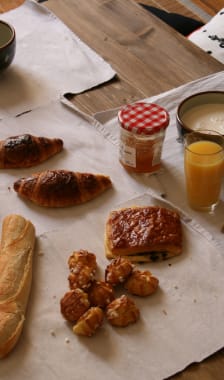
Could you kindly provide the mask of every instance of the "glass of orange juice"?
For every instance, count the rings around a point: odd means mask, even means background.
[[[224,137],[217,132],[208,130],[199,130],[194,132],[186,134],[184,140],[184,163],[186,186],[188,201],[189,205],[194,209],[201,211],[213,212],[219,201],[221,192],[222,180],[224,173]]]

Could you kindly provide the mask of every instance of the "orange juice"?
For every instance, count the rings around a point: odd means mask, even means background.
[[[203,140],[193,142],[185,148],[185,173],[188,199],[190,206],[195,209],[209,209],[218,203],[221,187],[223,172],[223,164],[224,156],[223,149],[220,145],[213,141]]]

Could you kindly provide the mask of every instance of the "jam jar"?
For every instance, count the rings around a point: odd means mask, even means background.
[[[121,108],[118,114],[118,118],[120,126],[120,140],[119,159],[121,164],[129,171],[141,173],[152,173],[158,171],[161,167],[161,158],[163,143],[165,136],[166,129],[169,123],[169,115],[167,111],[157,104],[141,102],[138,102],[133,104],[128,104]]]

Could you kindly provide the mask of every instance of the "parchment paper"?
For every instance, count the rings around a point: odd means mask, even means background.
[[[6,71],[0,74],[0,85],[1,89],[0,100],[0,119],[8,114],[15,115],[42,105],[46,104],[53,99],[57,99],[66,92],[79,93],[111,79],[116,74],[112,67],[77,37],[69,28],[44,6],[33,1],[28,0],[23,4],[17,8],[1,15],[1,19],[7,21],[13,25],[16,31],[16,54],[12,64]]]
[[[0,130],[1,140],[9,136],[27,133],[39,136],[56,137],[62,138],[64,142],[64,151],[38,166],[26,169],[22,169],[0,170],[1,181],[0,182],[0,223],[6,214],[13,212],[25,215],[35,222],[36,229],[38,234],[54,229],[66,226],[78,217],[85,218],[86,213],[92,210],[99,212],[105,208],[109,210],[114,205],[139,194],[145,191],[147,178],[142,178],[136,179],[126,174],[123,168],[119,163],[117,159],[117,147],[114,146],[101,135],[88,120],[83,117],[81,113],[72,108],[66,106],[59,101],[56,101],[47,106],[39,108],[18,117],[7,117],[0,121]],[[13,183],[18,178],[28,176],[35,172],[44,170],[47,169],[65,169],[83,172],[102,173],[110,176],[114,186],[99,197],[85,205],[62,209],[48,209],[39,207],[30,202],[26,202],[21,199],[13,189]]]
[[[192,362],[200,360],[222,347],[224,336],[222,325],[224,305],[223,287],[224,283],[223,273],[224,267],[223,257],[203,234],[199,234],[188,222],[186,225],[183,218],[184,248],[183,254],[177,258],[160,263],[142,266],[138,268],[150,269],[160,280],[159,290],[152,296],[143,299],[131,296],[140,310],[141,317],[137,324],[124,328],[112,328],[105,320],[102,327],[93,338],[76,337],[72,332],[70,325],[65,322],[60,314],[59,305],[60,299],[68,289],[67,277],[68,275],[67,260],[72,251],[83,247],[97,254],[98,269],[97,278],[103,279],[105,267],[108,263],[104,257],[103,236],[105,221],[107,214],[104,209],[99,212],[90,210],[83,218],[75,218],[67,227],[62,226],[60,230],[42,234],[39,238],[38,247],[34,268],[34,280],[25,329],[19,343],[13,353],[1,363],[0,371],[2,380],[14,379],[15,373],[17,379],[82,379],[105,379],[105,372],[108,380],[122,380],[127,377],[131,380],[138,378],[154,380],[162,379],[184,368]],[[166,203],[147,194],[124,203],[118,206],[157,204],[169,207]],[[123,290],[119,290],[116,295],[124,294]]]
[[[183,369],[192,362],[200,361],[222,347],[224,338],[223,322],[224,310],[224,300],[223,289],[224,283],[223,236],[218,228],[223,216],[223,202],[218,208],[213,218],[206,214],[198,215],[187,208],[184,190],[182,160],[182,145],[176,141],[177,135],[173,117],[175,112],[175,108],[181,97],[196,89],[208,88],[210,83],[218,89],[223,73],[216,75],[174,90],[156,99],[161,104],[166,104],[171,114],[171,124],[168,129],[164,147],[164,168],[159,175],[129,175],[118,162],[117,127],[116,120],[108,112],[108,122],[104,125],[82,114],[72,106],[68,107],[62,103],[56,102],[18,117],[8,117],[0,122],[0,128],[2,137],[17,133],[28,132],[63,138],[65,145],[64,152],[36,168],[21,170],[1,170],[0,195],[0,223],[9,212],[19,213],[31,220],[36,227],[38,237],[34,265],[32,290],[24,331],[14,351],[0,363],[0,376],[2,380],[17,380],[68,379],[97,379],[120,380],[126,378],[133,380],[137,378],[156,380],[163,379]],[[101,330],[92,338],[78,338],[72,333],[70,325],[65,322],[60,314],[59,300],[68,289],[67,277],[68,273],[67,260],[72,251],[81,248],[96,252],[98,265],[97,278],[103,279],[105,267],[107,263],[104,252],[104,229],[107,216],[112,209],[133,204],[160,204],[180,210],[183,224],[184,242],[183,254],[178,257],[160,263],[144,264],[140,268],[148,269],[160,279],[159,291],[152,296],[143,299],[133,297],[141,312],[141,317],[139,322],[124,329],[112,328],[105,322]],[[113,188],[96,199],[81,206],[58,210],[44,209],[19,198],[12,188],[13,181],[17,178],[47,168],[62,168],[81,171],[101,172],[110,175],[113,182]],[[157,196],[165,193],[167,201]]]

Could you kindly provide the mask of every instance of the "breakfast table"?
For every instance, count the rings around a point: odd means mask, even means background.
[[[224,300],[221,293],[223,283],[222,274],[224,193],[215,215],[209,216],[194,212],[187,207],[183,176],[183,148],[178,139],[175,121],[175,115],[178,104],[187,96],[200,91],[224,89],[223,64],[218,61],[143,8],[133,0],[48,0],[40,4],[30,1],[20,2],[13,1],[13,10],[1,13],[2,18],[14,24],[18,37],[15,61],[7,73],[3,73],[0,80],[5,95],[0,95],[0,117],[1,139],[24,130],[34,134],[49,134],[64,138],[65,150],[61,158],[53,158],[51,165],[79,171],[102,171],[114,180],[114,189],[92,203],[74,209],[44,210],[21,201],[12,191],[12,181],[19,175],[16,170],[0,173],[4,180],[0,190],[1,207],[0,219],[12,211],[27,215],[36,226],[38,243],[35,261],[34,282],[24,333],[15,349],[0,365],[0,378],[10,380],[14,378],[55,379],[63,377],[100,379],[106,377],[112,380],[128,377],[135,379],[140,376],[144,379],[222,380],[224,371],[223,330],[221,325],[224,309]],[[169,206],[179,211],[182,217],[188,254],[184,253],[183,260],[178,258],[161,264],[153,263],[152,269],[161,279],[161,293],[150,302],[150,312],[146,301],[140,303],[144,319],[138,330],[137,323],[130,332],[125,333],[104,329],[101,335],[83,341],[74,337],[60,315],[59,300],[66,288],[67,258],[71,250],[77,246],[99,252],[100,271],[106,264],[103,249],[102,232],[107,214],[112,208],[146,202]],[[118,161],[119,133],[117,114],[120,106],[142,100],[157,103],[169,110],[171,120],[165,139],[163,157],[163,168],[159,173],[151,175],[128,175]],[[24,92],[22,98],[14,92],[19,88]],[[31,174],[32,169],[25,169],[22,174]],[[23,16],[30,21],[23,25]],[[40,167],[48,168],[48,162]],[[211,288],[205,283],[209,279]],[[194,258],[194,250],[199,253]],[[151,324],[147,330],[147,320]],[[30,65],[26,72],[27,61]]]

